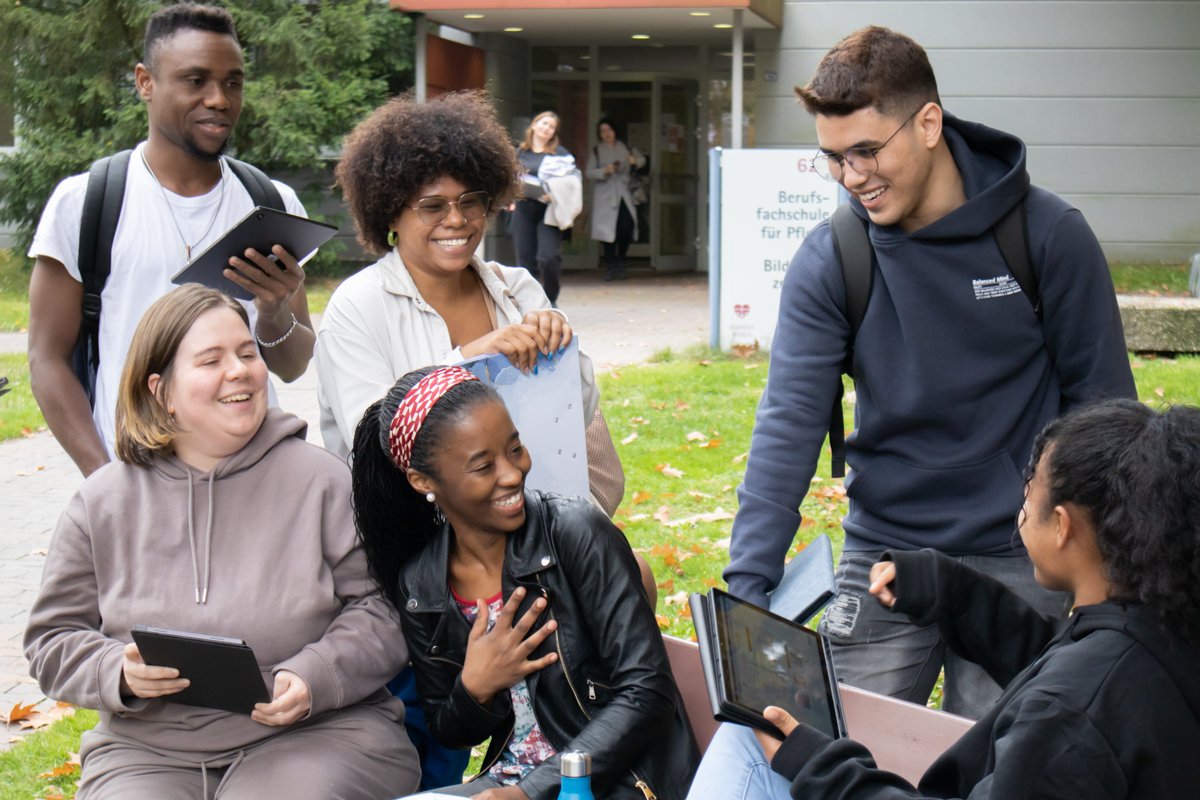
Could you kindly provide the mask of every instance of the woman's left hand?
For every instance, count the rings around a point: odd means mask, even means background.
[[[546,349],[543,354],[550,355],[566,347],[570,342],[573,336],[571,327],[558,312],[548,309],[527,312],[523,318],[523,323],[538,328],[546,342]]]
[[[282,670],[275,674],[273,700],[269,703],[256,704],[250,716],[254,721],[265,725],[281,727],[291,725],[306,715],[311,710],[311,697],[309,688],[305,681],[293,672]]]
[[[793,717],[781,708],[769,706],[763,712],[765,718],[782,732],[785,737],[789,736],[799,724]],[[755,729],[754,733],[769,764],[782,744],[782,740],[766,732]]]
[[[517,786],[513,785],[497,788],[492,788],[471,796],[471,800],[528,800],[528,797],[524,791]]]
[[[231,257],[229,261],[230,267],[224,270],[224,276],[253,294],[255,305],[261,318],[277,321],[277,327],[285,330],[290,322],[290,302],[303,284],[305,275],[294,256],[281,246],[275,245],[272,249],[273,259],[251,248],[246,250],[244,259]]]

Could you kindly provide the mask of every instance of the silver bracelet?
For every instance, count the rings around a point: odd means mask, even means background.
[[[294,313],[292,313],[292,322],[288,329],[282,336],[275,340],[270,342],[263,341],[259,335],[256,323],[255,330],[255,338],[258,344],[262,348],[273,348],[287,340],[293,333],[298,325],[298,319]]]

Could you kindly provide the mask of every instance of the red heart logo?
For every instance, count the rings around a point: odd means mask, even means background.
[[[750,308],[749,304],[735,304],[734,309],[735,315],[740,318],[745,318],[749,312]]]

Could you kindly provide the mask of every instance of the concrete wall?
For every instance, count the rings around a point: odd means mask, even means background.
[[[1015,133],[1028,144],[1032,180],[1063,195],[1086,214],[1111,260],[1183,261],[1200,248],[1200,2],[1142,2],[1047,0],[1036,2],[904,2],[804,2],[785,2],[783,31],[756,35],[757,146],[816,144],[812,121],[794,99],[793,87],[808,80],[824,52],[841,37],[868,23],[888,26],[912,36],[928,50],[946,109],[959,116]]]

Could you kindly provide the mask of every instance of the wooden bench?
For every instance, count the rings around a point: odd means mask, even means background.
[[[934,760],[959,739],[973,723],[968,719],[841,684],[840,689],[848,734],[869,749],[880,768],[898,774],[915,785]],[[695,736],[702,752],[706,749],[720,723],[713,720],[697,644],[672,636],[663,636],[671,667]]]

